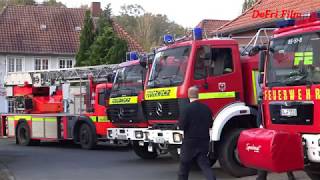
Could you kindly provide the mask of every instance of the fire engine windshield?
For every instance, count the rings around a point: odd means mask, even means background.
[[[180,47],[169,49],[167,49],[163,51],[158,52],[155,56],[154,62],[151,71],[150,76],[148,82],[148,87],[160,87],[177,86],[182,84],[184,80],[185,73],[191,49],[191,46],[182,46],[184,47]]]
[[[310,33],[282,38],[274,39],[270,42],[269,58],[267,64],[267,83],[266,85],[270,87],[275,86],[293,86],[302,85],[319,84],[320,82],[320,32],[314,32]]]
[[[138,64],[139,65],[135,65],[123,67],[118,69],[116,73],[115,77],[111,94],[111,97],[116,97],[124,95],[133,96],[138,95],[139,91],[143,90],[142,89],[142,85],[143,81],[142,78],[145,78],[146,72],[145,68]]]

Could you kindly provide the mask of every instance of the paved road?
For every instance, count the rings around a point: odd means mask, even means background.
[[[169,157],[163,157],[156,160],[148,161],[139,159],[129,148],[124,148],[105,146],[101,146],[96,150],[89,151],[80,149],[77,145],[61,145],[54,143],[44,143],[36,147],[25,147],[16,145],[12,140],[4,139],[0,139],[0,162],[8,167],[17,180],[104,180],[175,180],[178,164]],[[219,180],[228,180],[235,179],[225,174],[217,165],[214,170]],[[204,179],[200,171],[193,171],[189,180],[200,180]],[[272,175],[272,180],[286,180],[285,175]],[[299,180],[308,179],[303,172],[296,173]],[[254,180],[254,177],[240,178],[239,180]]]

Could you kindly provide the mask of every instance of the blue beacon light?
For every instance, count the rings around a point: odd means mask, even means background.
[[[168,34],[166,35],[164,35],[163,40],[165,44],[170,44],[174,43],[174,37],[172,35]]]
[[[203,30],[201,28],[197,27],[195,28],[194,28],[193,32],[193,36],[194,40],[201,40],[202,38],[202,34]]]

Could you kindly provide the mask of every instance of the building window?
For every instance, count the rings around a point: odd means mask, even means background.
[[[59,68],[72,68],[73,66],[73,61],[69,59],[60,59],[59,62]]]
[[[13,98],[9,98],[8,101],[8,113],[14,113],[14,99]]]
[[[23,68],[22,69],[23,65],[22,58],[18,57],[8,57],[7,60],[7,68],[8,72],[21,72]]]
[[[35,60],[35,70],[48,70],[48,59],[44,58],[45,59],[37,58]]]

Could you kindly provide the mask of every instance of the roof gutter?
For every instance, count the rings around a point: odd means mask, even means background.
[[[229,35],[245,32],[256,29],[264,28],[269,27],[267,28],[271,28],[275,27],[276,24],[274,23],[278,20],[272,20],[274,21],[265,22],[257,25],[253,25],[247,26],[243,28],[239,29],[227,30],[223,31],[225,30],[219,30],[215,32],[216,35],[223,36],[231,36]]]

